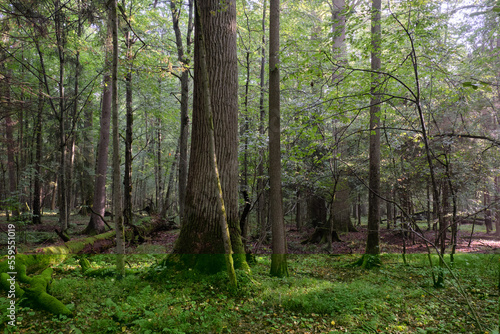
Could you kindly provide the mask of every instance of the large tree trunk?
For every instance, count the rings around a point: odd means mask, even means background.
[[[372,84],[371,91],[372,95],[370,109],[370,136],[369,153],[370,157],[369,168],[369,198],[368,229],[367,242],[365,254],[376,255],[380,254],[379,241],[380,201],[379,199],[380,187],[380,126],[379,128],[380,119],[379,115],[380,111],[380,97],[376,94],[379,89],[380,80],[378,74],[372,74]],[[372,38],[371,68],[374,72],[380,70],[381,66],[380,51],[381,53],[381,0],[372,0]]]
[[[325,198],[319,195],[315,194],[310,194],[307,199],[307,207],[308,223],[314,227],[323,226],[327,223],[327,208]]]
[[[196,20],[195,31],[193,118],[190,162],[182,228],[172,254],[166,261],[179,261],[187,266],[210,272],[223,270],[226,266],[224,254],[225,252],[220,225],[219,195],[222,193],[227,216],[227,220],[231,241],[231,246],[234,253],[234,264],[236,268],[248,268],[238,225],[238,161],[237,157],[238,133],[237,119],[238,115],[238,80],[236,46],[236,11],[235,2],[223,5],[216,0],[209,0],[196,4],[203,26],[210,93],[212,104],[215,153],[220,178],[221,190],[217,185],[215,172],[211,167],[214,157],[210,155],[210,125],[208,121],[202,78],[202,69],[200,56],[200,20]]]
[[[87,234],[97,234],[102,233],[105,229],[105,225],[99,216],[104,216],[106,204],[106,180],[108,164],[108,155],[110,131],[111,111],[111,103],[112,99],[111,92],[111,73],[110,75],[112,57],[111,56],[112,52],[111,48],[112,44],[112,30],[108,21],[106,44],[106,53],[105,66],[106,68],[103,81],[103,92],[101,105],[100,134],[97,155],[97,161],[92,211],[97,214],[92,213],[89,223],[84,232]]]
[[[283,277],[288,275],[287,262],[287,246],[286,242],[283,209],[281,179],[281,165],[280,116],[280,84],[279,57],[280,41],[279,37],[280,11],[280,0],[270,0],[270,9],[269,72],[269,162],[270,196],[269,200],[270,206],[270,219],[272,223],[272,247],[271,276]]]
[[[339,233],[344,232],[356,231],[350,219],[351,213],[350,193],[351,189],[346,179],[342,179],[337,182],[334,197],[331,207],[331,216],[333,227],[332,225],[333,230]]]

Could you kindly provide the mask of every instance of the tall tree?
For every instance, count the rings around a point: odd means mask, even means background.
[[[236,45],[236,7],[234,2],[220,2],[216,0],[198,1],[195,25],[193,117],[191,151],[185,207],[181,230],[172,254],[167,258],[167,262],[179,262],[186,266],[210,272],[223,270],[226,266],[225,250],[220,225],[220,195],[222,192],[235,267],[248,269],[238,223],[238,162],[237,158],[238,130],[237,120],[238,112],[238,79]],[[213,117],[212,126],[207,118],[206,92],[203,88],[200,36],[201,32],[200,20],[203,22],[204,47],[208,80],[210,84],[210,98]],[[209,134],[213,126],[215,152],[217,159],[217,168],[220,174],[220,189],[217,184],[215,170],[211,168],[214,156],[210,156]]]
[[[265,108],[264,104],[265,92],[265,74],[266,52],[266,22],[267,2],[264,0],[263,4],[261,25],[262,31],[260,68],[259,83],[260,92],[259,97],[259,135],[263,141],[265,134]],[[258,202],[257,219],[260,230],[260,237],[264,238],[267,233],[267,226],[265,206],[265,194],[266,196],[264,177],[264,146],[263,144],[259,151],[259,159],[257,175],[258,178],[257,183]]]
[[[9,183],[9,196],[12,204],[11,208],[13,216],[19,216],[17,186],[16,170],[15,159],[14,160],[16,147],[13,134],[15,122],[12,118],[11,87],[11,73],[8,69],[2,86],[5,100],[4,104],[5,110],[5,134],[7,145],[7,164]]]
[[[283,210],[281,179],[281,146],[280,133],[281,129],[280,122],[280,83],[279,60],[280,42],[279,38],[280,28],[280,0],[270,0],[270,17],[269,40],[269,162],[270,196],[269,200],[270,210],[270,219],[272,223],[272,251],[271,274],[273,276],[283,277],[288,275],[287,260],[287,250]]]
[[[186,50],[184,47],[179,21],[182,6],[177,1],[173,0],[170,3],[172,15],[172,21],[177,49],[178,60],[180,61],[183,68],[180,77],[181,89],[180,112],[180,126],[179,149],[179,178],[178,183],[180,220],[182,223],[184,213],[188,166],[189,113],[189,56],[191,49],[192,41],[191,37],[193,28],[192,20],[193,14],[193,0],[188,1],[188,26],[186,37]]]
[[[39,91],[38,108],[36,125],[35,129],[36,141],[35,166],[34,188],[33,195],[33,215],[32,220],[33,224],[39,224],[42,222],[41,219],[42,212],[41,207],[41,180],[42,148],[42,116],[44,105],[43,86],[42,82],[40,80],[39,85]]]
[[[380,75],[374,72],[380,71],[381,65],[381,0],[372,0],[371,19],[371,41],[372,45],[371,60],[372,80],[370,110],[370,136],[369,153],[370,157],[369,162],[369,190],[368,227],[367,242],[365,254],[372,255],[378,255],[380,252],[379,243],[380,201],[379,197],[380,191],[380,112],[380,95],[378,95],[380,81]]]
[[[97,160],[94,191],[92,213],[89,223],[84,232],[88,234],[97,234],[102,233],[105,229],[105,224],[103,220],[106,206],[106,180],[108,164],[108,157],[110,130],[112,100],[111,89],[111,74],[112,52],[112,29],[110,20],[108,18],[107,23],[107,34],[105,42],[105,57],[102,100],[101,105],[101,114],[99,132],[99,140],[97,154]]]
[[[117,0],[111,0],[108,4],[111,7],[108,9],[110,22],[112,33],[112,83],[111,87],[112,103],[112,121],[113,129],[112,133],[113,141],[113,196],[114,222],[116,234],[116,255],[118,276],[123,277],[125,273],[124,260],[125,247],[122,205],[120,161],[120,154],[118,118],[118,60],[119,56],[118,45],[118,27],[117,4]]]
[[[126,124],[125,147],[125,155],[124,178],[123,185],[124,183],[124,208],[123,212],[124,218],[124,224],[127,225],[132,224],[132,153],[133,131],[133,91],[132,86],[134,59],[132,47],[135,42],[135,37],[132,37],[132,30],[128,27],[129,21],[125,28],[125,41],[127,65],[127,72],[125,77],[126,87]],[[125,12],[121,14],[125,16]],[[127,21],[127,17],[123,18]]]
[[[57,45],[57,52],[59,60],[59,71],[58,88],[59,94],[58,98],[59,102],[58,108],[59,134],[60,157],[59,176],[59,183],[58,187],[59,193],[59,222],[62,233],[68,228],[69,203],[68,202],[66,166],[66,147],[67,143],[66,126],[65,84],[66,46],[67,41],[66,30],[66,19],[63,10],[63,6],[59,0],[54,1],[55,9],[54,20]]]
[[[134,121],[134,111],[132,107],[133,98],[132,81],[132,77],[134,69],[134,53],[132,48],[137,39],[136,36],[132,36],[132,31],[129,18],[132,14],[132,1],[127,14],[125,11],[125,1],[122,1],[122,15],[126,23],[124,27],[126,53],[125,57],[127,60],[127,73],[125,76],[125,105],[126,111],[125,150],[125,174],[123,178],[123,199],[124,203],[123,212],[124,225],[132,224],[132,152],[133,130],[132,128]]]
[[[205,112],[205,117],[209,126],[208,129],[209,152],[210,158],[210,170],[214,171],[215,180],[218,190],[218,195],[217,208],[219,212],[219,222],[224,248],[224,254],[227,272],[232,286],[236,286],[237,282],[232,254],[232,250],[225,208],[224,201],[217,163],[217,157],[215,147],[215,137],[213,123],[213,117],[211,96],[210,92],[211,90],[209,80],[205,43],[205,33],[203,27],[203,21],[199,15],[198,6],[198,2],[196,2],[196,18],[198,22],[198,26],[199,32],[197,36],[199,39],[199,49],[200,71],[202,84],[203,100],[203,108]]]

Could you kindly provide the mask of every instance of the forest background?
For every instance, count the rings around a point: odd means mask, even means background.
[[[274,230],[287,225],[297,231],[309,228],[309,242],[324,242],[328,252],[335,253],[334,243],[367,220],[367,253],[375,256],[361,259],[362,266],[379,265],[380,222],[405,239],[412,233],[423,236],[426,243],[435,248],[441,269],[445,267],[443,255],[455,253],[460,224],[483,225],[487,234],[500,234],[500,172],[499,168],[500,122],[500,40],[498,24],[500,7],[497,1],[388,1],[375,8],[376,1],[283,1],[279,8],[279,61],[272,63],[272,42],[267,35],[270,14],[267,1],[242,1],[203,5],[199,10],[206,22],[205,49],[196,46],[195,7],[193,1],[117,1],[113,17],[105,1],[0,1],[2,40],[0,54],[1,119],[5,129],[1,149],[0,199],[6,221],[19,221],[18,230],[44,224],[44,218],[57,212],[57,232],[63,239],[80,232],[92,236],[107,231],[106,210],[115,215],[116,231],[142,226],[144,211],[156,220],[183,228],[173,253],[192,249],[189,218],[214,207],[210,223],[219,226],[218,196],[195,193],[213,186],[209,160],[191,159],[207,139],[196,121],[195,112],[212,104],[215,126],[213,138],[221,175],[219,182],[226,203],[230,242],[237,255],[272,241],[271,252],[276,255],[287,253],[284,230]],[[211,17],[234,16],[234,47],[214,46],[224,33],[212,27]],[[209,84],[220,88],[206,105],[203,99],[203,56],[194,58],[195,53],[207,52]],[[211,57],[227,61],[228,67],[221,70],[232,78],[215,82]],[[286,258],[272,257],[271,272],[277,276],[287,276]],[[283,189],[273,194],[273,158],[282,157],[276,183]],[[233,105],[231,120],[219,119],[218,105]],[[83,225],[71,225],[72,213],[90,217]],[[204,236],[209,241],[223,239],[218,228]],[[231,253],[219,240],[211,251]],[[442,271],[432,276],[435,287],[443,284]],[[278,133],[278,154],[267,153],[275,139]],[[245,268],[247,259],[235,257],[235,267]],[[278,86],[271,84],[274,70],[279,70]],[[278,110],[278,124],[269,119],[273,110]],[[128,236],[116,235],[119,246]],[[193,253],[208,253],[204,245]],[[184,257],[184,264],[201,267]],[[219,260],[209,260],[210,267]]]

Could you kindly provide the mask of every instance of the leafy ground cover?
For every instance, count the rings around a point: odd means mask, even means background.
[[[322,254],[290,255],[290,278],[269,278],[270,259],[267,255],[257,256],[257,262],[252,268],[252,275],[238,272],[240,287],[237,291],[229,289],[225,273],[212,276],[201,276],[195,272],[169,272],[160,276],[154,273],[155,266],[164,254],[134,254],[127,257],[128,266],[133,272],[120,281],[106,274],[112,272],[114,255],[109,254],[90,256],[93,268],[110,268],[95,277],[83,277],[75,256],[55,268],[51,293],[74,311],[75,317],[53,316],[37,309],[21,308],[18,313],[17,328],[6,327],[6,333],[257,333],[494,333],[498,325],[498,267],[500,259],[498,254],[460,254],[455,257],[454,272],[460,277],[458,282],[448,274],[446,288],[434,290],[425,256],[419,254],[409,255],[405,266],[400,255],[382,255],[383,264],[381,268],[368,271],[350,266],[359,256],[355,255],[334,256]],[[2,295],[0,302],[3,326],[7,320],[5,312],[9,301]]]
[[[447,271],[445,288],[435,289],[432,283],[432,270],[425,254],[419,254],[418,242],[407,241],[406,265],[401,254],[402,235],[396,231],[382,231],[383,266],[368,271],[352,265],[363,251],[364,230],[361,226],[360,232],[341,235],[342,242],[335,246],[346,251],[329,254],[322,245],[303,245],[299,242],[311,231],[296,231],[289,227],[288,233],[290,250],[289,263],[290,276],[286,278],[273,278],[269,276],[270,264],[269,245],[255,240],[253,246],[257,257],[251,275],[238,271],[239,290],[228,288],[228,280],[225,273],[209,276],[203,276],[193,271],[182,272],[164,271],[157,265],[170,248],[178,231],[165,231],[149,238],[145,244],[130,246],[127,258],[128,275],[120,281],[113,276],[114,254],[88,255],[92,268],[102,270],[91,276],[83,275],[76,255],[55,267],[50,293],[67,305],[74,317],[54,316],[44,311],[19,305],[16,328],[7,326],[6,310],[9,301],[3,292],[0,296],[0,325],[5,333],[253,333],[492,333],[498,333],[500,307],[498,287],[499,283],[500,255],[495,245],[498,239],[490,238],[477,226],[473,239],[468,239],[470,230],[463,229],[459,252],[451,265],[449,255],[445,259],[451,266],[454,275]],[[55,238],[47,239],[54,232],[45,226],[44,230],[26,234],[26,249],[60,242]],[[87,222],[74,222],[75,229]],[[432,256],[433,262],[438,263],[438,257]]]

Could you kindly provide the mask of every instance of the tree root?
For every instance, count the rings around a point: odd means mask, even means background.
[[[48,289],[52,280],[52,274],[53,270],[50,266],[37,275],[31,277],[27,275],[40,269],[41,266],[48,266],[54,261],[54,257],[49,255],[26,255],[18,254],[15,259],[15,270],[10,270],[9,264],[6,258],[0,264],[0,287],[8,293],[15,291],[15,296],[21,302],[26,302],[31,305],[49,312],[56,315],[61,315],[72,316],[72,312],[60,301],[48,293]]]

